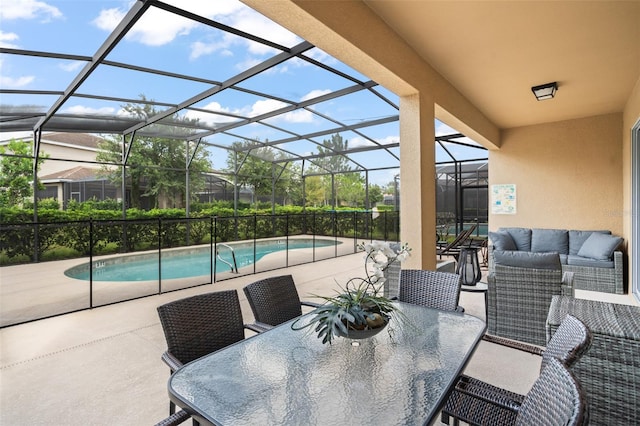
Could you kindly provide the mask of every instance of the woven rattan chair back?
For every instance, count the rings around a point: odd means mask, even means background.
[[[563,282],[561,270],[540,269],[495,265],[495,272],[488,275],[488,333],[507,338],[542,346],[546,346],[546,320],[552,296],[561,294]]]
[[[198,295],[178,300],[162,305],[157,308],[167,343],[168,352],[184,364],[244,339],[244,326],[237,290],[228,290]]]
[[[402,302],[410,303],[439,309],[452,311],[457,310],[460,293],[461,283],[461,279],[459,275],[451,273],[425,270],[407,269],[400,270],[399,287],[399,294],[398,299]]]
[[[252,283],[244,287],[243,289],[253,313],[254,317],[257,322],[270,325],[275,326],[302,315],[301,303],[292,275],[283,275],[281,276],[269,277]]]
[[[588,424],[588,414],[586,398],[579,383],[572,373],[558,359],[550,358],[541,374],[525,397],[516,418],[515,424],[519,426],[537,426],[541,425],[550,426],[575,426]]]
[[[542,354],[541,371],[543,370],[550,359],[555,358],[562,362],[567,368],[571,368],[582,356],[590,347],[592,339],[592,333],[584,323],[572,315],[567,315],[551,338]]]

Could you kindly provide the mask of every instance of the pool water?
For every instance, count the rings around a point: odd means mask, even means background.
[[[93,281],[109,281],[113,282],[132,281],[147,281],[159,279],[158,254],[127,255],[94,262]],[[211,249],[208,247],[188,248],[163,252],[161,261],[162,273],[162,279],[173,279],[209,275],[212,262]],[[287,240],[282,240],[256,241],[254,257],[254,243],[235,243],[229,244],[234,250],[238,269],[247,266],[269,254],[287,249]],[[342,243],[329,239],[310,239],[289,239],[288,244],[288,250],[296,249],[333,246]],[[90,279],[89,262],[66,270],[65,275],[71,278],[87,281]],[[218,244],[219,257],[232,264],[232,255],[230,249]],[[217,259],[216,264],[216,273],[227,272],[231,270],[229,265]]]

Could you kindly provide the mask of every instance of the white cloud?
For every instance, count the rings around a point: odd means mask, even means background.
[[[231,24],[233,27],[243,31],[285,46],[292,46],[301,42],[300,38],[283,27],[277,24],[260,14],[249,8],[243,8],[240,12],[233,15],[233,20]],[[264,55],[273,53],[275,49],[262,44],[250,41],[246,41],[250,52],[257,55]]]
[[[295,110],[268,119],[267,122],[276,122],[281,121],[289,123],[312,123],[314,117],[312,113],[306,110]],[[255,117],[279,109],[287,107],[288,104],[276,100],[268,99],[266,100],[261,100],[254,103],[251,108],[249,114],[250,117]]]
[[[113,31],[122,19],[126,15],[126,11],[121,9],[115,8],[110,9],[105,9],[101,10],[99,16],[92,21],[93,24],[99,28],[106,31]]]
[[[198,119],[205,124],[211,126],[237,121],[238,119],[230,116],[205,113],[207,112],[193,111],[190,110],[185,113],[185,117],[192,119]],[[202,108],[214,112],[218,112],[234,114],[240,114],[240,111],[233,111],[228,108],[223,107],[217,102],[211,102]]]
[[[305,55],[319,62],[323,63],[327,65],[333,65],[339,62],[334,58],[322,50],[316,47],[312,48],[312,49],[305,52]],[[302,66],[306,66],[310,65],[309,63],[296,58],[299,63],[298,65]]]
[[[241,9],[246,8],[243,4],[236,0],[217,0],[213,1],[191,0],[169,0],[165,2],[170,4],[196,14],[202,15],[212,19],[224,16],[232,15]]]
[[[277,100],[269,99],[264,100],[260,100],[255,102],[252,106],[249,112],[249,116],[252,117],[258,116],[287,106],[287,104]]]
[[[159,9],[150,8],[127,35],[127,39],[132,39],[140,42],[145,45],[154,46],[161,46],[172,42],[176,37],[189,34],[193,28],[197,26],[197,22],[187,19]]]
[[[399,135],[392,135],[382,138],[376,138],[375,141],[383,145],[387,145],[392,144],[399,143],[400,139]]]
[[[187,35],[198,23],[157,8],[150,8],[126,35],[127,39],[137,41],[145,45],[154,46],[159,46],[164,45],[172,41],[179,35]],[[113,31],[127,13],[126,9],[120,8],[102,9],[97,18],[91,22],[102,30],[109,31]]]
[[[33,0],[3,0],[0,9],[0,20],[31,19],[40,19],[41,22],[48,22],[54,19],[63,17],[63,16],[59,9],[44,2]]]
[[[24,76],[16,78],[10,77],[1,74],[0,79],[0,86],[7,88],[12,88],[17,89],[28,85],[35,80],[35,76]]]
[[[115,109],[111,107],[95,108],[79,105],[68,107],[68,108],[64,109],[64,112],[72,114],[83,115],[114,115]]]
[[[86,63],[87,62],[81,61],[74,61],[72,62],[59,64],[59,68],[60,68],[65,71],[71,72],[76,71],[83,67]]]
[[[20,47],[16,44],[12,43],[9,42],[15,41],[19,39],[18,35],[14,33],[7,33],[0,31],[0,47],[9,48],[16,48]]]
[[[283,120],[290,123],[309,123],[313,122],[314,116],[310,111],[304,110],[297,110],[284,114],[282,117]]]
[[[257,58],[247,58],[247,59],[240,63],[236,64],[236,68],[243,71],[246,70],[250,69],[250,68],[259,64],[263,61]]]
[[[316,89],[311,91],[305,95],[300,99],[300,101],[304,101],[318,97],[326,94],[331,93],[331,90],[325,89]]]
[[[375,144],[369,140],[358,136],[355,137],[348,140],[349,148],[368,147],[375,146]],[[399,136],[395,135],[391,135],[383,138],[373,138],[378,144],[385,145],[393,144],[399,142]]]

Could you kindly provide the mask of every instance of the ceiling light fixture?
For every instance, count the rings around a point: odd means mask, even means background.
[[[557,82],[548,83],[532,87],[531,89],[535,96],[538,101],[549,99],[554,97],[558,87]]]

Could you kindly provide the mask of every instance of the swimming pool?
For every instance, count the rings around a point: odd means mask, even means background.
[[[121,256],[93,262],[93,280],[117,282],[130,281],[146,281],[159,280],[158,253]],[[210,275],[212,257],[210,246],[163,251],[161,261],[162,279],[171,279]],[[250,265],[254,262],[254,242],[245,242],[243,243],[228,243],[234,250],[238,268]],[[309,238],[288,239],[288,249],[315,248],[333,246],[342,243],[331,239]],[[259,241],[255,243],[255,262],[268,254],[287,249],[287,239],[273,240]],[[69,269],[63,273],[68,277],[85,281],[90,279],[89,262]],[[223,259],[231,263],[232,259],[231,251],[218,244],[218,251]],[[216,263],[216,273],[231,271],[230,266],[219,259]]]

